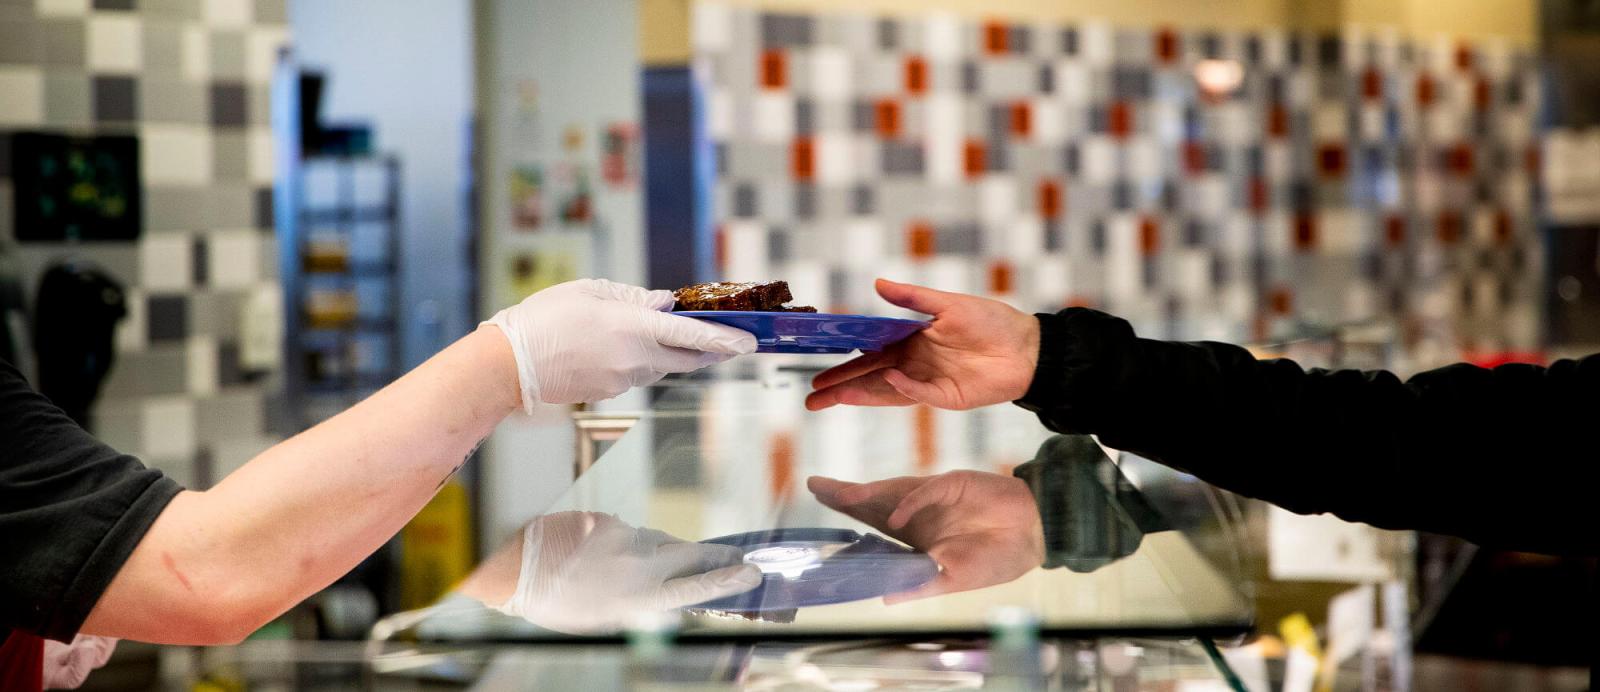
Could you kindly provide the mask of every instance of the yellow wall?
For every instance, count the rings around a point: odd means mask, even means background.
[[[1280,27],[1328,30],[1347,24],[1375,27],[1395,26],[1407,35],[1430,38],[1440,33],[1474,39],[1503,38],[1513,45],[1530,46],[1538,41],[1538,9],[1536,0],[1237,0],[1208,2],[1192,0],[921,0],[720,0],[728,4],[807,12],[865,12],[885,14],[922,14],[932,11],[947,11],[972,16],[987,16],[1026,20],[1067,21],[1094,18],[1125,26],[1169,25],[1179,27],[1212,27],[1226,29],[1253,29]],[[640,0],[640,51],[645,64],[683,64],[689,59],[689,8],[693,0]]]

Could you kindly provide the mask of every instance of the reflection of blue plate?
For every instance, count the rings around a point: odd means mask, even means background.
[[[927,326],[927,321],[858,315],[778,312],[730,311],[683,311],[674,314],[711,321],[749,331],[758,338],[758,352],[773,353],[848,353],[855,350],[878,351],[913,334]]]
[[[745,550],[745,561],[763,569],[763,582],[752,591],[692,606],[699,609],[741,612],[761,612],[840,603],[878,597],[910,590],[927,583],[938,574],[938,565],[925,554],[872,534],[863,535],[844,529],[800,528],[761,531],[710,539],[703,542],[739,547]]]

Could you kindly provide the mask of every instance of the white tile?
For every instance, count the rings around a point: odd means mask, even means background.
[[[1044,251],[1044,226],[1042,220],[1035,214],[1025,214],[1017,216],[1008,226],[1005,240],[1008,257],[1019,266],[1036,258]]]
[[[1038,255],[1030,263],[1029,272],[1031,297],[1038,309],[1047,310],[1061,306],[1072,294],[1072,278],[1071,263],[1064,255]]]
[[[1065,116],[1057,101],[1034,97],[1031,101],[1033,131],[1032,135],[1035,142],[1042,145],[1057,145],[1064,141],[1066,129]]]
[[[1263,215],[1262,224],[1262,253],[1270,257],[1283,257],[1289,255],[1293,246],[1291,240],[1291,223],[1287,213],[1281,209],[1275,209]]]
[[[857,168],[855,164],[854,149],[851,136],[843,133],[820,133],[814,136],[815,173],[817,182],[823,185],[844,185],[855,181]]]
[[[760,142],[789,144],[795,135],[795,109],[793,96],[785,92],[763,92],[754,95],[752,103],[752,125],[755,139]]]
[[[851,56],[841,48],[828,46],[814,48],[810,53],[809,70],[810,92],[816,99],[826,101],[844,101],[852,96],[852,65]]]
[[[1317,235],[1317,249],[1320,254],[1349,257],[1357,254],[1363,245],[1364,236],[1359,218],[1344,209],[1330,208],[1316,211]]]
[[[248,81],[255,84],[266,84],[270,82],[276,68],[280,49],[288,42],[288,35],[285,29],[278,28],[258,28],[250,29],[246,36],[246,76]]]
[[[191,335],[187,340],[185,346],[185,358],[188,375],[188,394],[195,396],[210,396],[216,394],[219,386],[218,346],[214,336]]]
[[[252,8],[252,0],[203,0],[202,15],[207,25],[215,27],[240,28],[247,26],[251,22]]]
[[[207,240],[209,279],[214,286],[225,288],[241,288],[253,285],[260,279],[261,258],[259,254],[262,247],[256,231],[247,229],[236,229],[216,232],[208,235]]]
[[[735,117],[734,98],[728,89],[722,88],[714,85],[708,87],[707,103],[707,134],[712,140],[723,141],[731,139],[735,131],[734,125]]]
[[[731,11],[727,4],[719,2],[694,2],[691,11],[691,41],[697,53],[716,52],[726,51],[731,47],[733,34],[733,24]]]
[[[830,293],[828,266],[821,261],[794,261],[786,264],[782,269],[781,274],[789,284],[798,304],[811,305],[826,313],[834,301]]]
[[[210,36],[203,26],[188,25],[182,28],[180,52],[180,73],[186,79],[193,81],[204,81],[210,79]]]
[[[929,59],[938,62],[949,62],[959,59],[961,51],[960,22],[954,15],[943,12],[935,12],[928,15],[925,21],[925,51]]]
[[[1094,184],[1110,183],[1115,179],[1118,169],[1116,144],[1108,137],[1101,134],[1082,138],[1079,144],[1080,171],[1084,182]]]
[[[963,176],[962,145],[963,134],[962,115],[962,99],[952,94],[931,94],[925,99],[926,115],[924,146],[928,178],[933,184],[954,184],[960,182]]]
[[[1263,145],[1263,177],[1269,181],[1285,181],[1292,175],[1294,153],[1292,147],[1285,141],[1270,141]]]
[[[1318,105],[1312,112],[1311,124],[1312,138],[1315,142],[1339,141],[1345,138],[1347,131],[1347,111],[1342,103],[1332,102],[1325,102]]]
[[[940,255],[926,261],[923,270],[923,285],[939,290],[967,294],[971,294],[986,290],[988,286],[980,286],[974,281],[976,271],[981,270],[971,258],[958,256]]]
[[[1358,120],[1360,129],[1359,138],[1365,142],[1374,142],[1381,141],[1385,134],[1385,121],[1384,106],[1380,103],[1363,103],[1358,110]]]
[[[144,351],[148,342],[146,327],[145,301],[144,294],[138,287],[125,287],[125,304],[127,311],[127,316],[116,325],[114,338],[117,351],[121,353],[134,353]]]
[[[839,241],[835,245],[835,250],[841,256],[837,259],[841,265],[853,270],[870,270],[876,267],[879,261],[884,257],[887,244],[886,232],[881,221],[872,217],[860,217],[845,222],[839,225]]]
[[[1203,218],[1219,218],[1226,214],[1231,205],[1231,194],[1228,177],[1224,174],[1211,173],[1201,175],[1190,180],[1185,198],[1187,208],[1196,216]]]
[[[145,185],[204,185],[212,181],[213,145],[209,130],[202,126],[193,126],[162,124],[144,125],[141,141],[141,160]]]
[[[38,0],[35,4],[37,14],[42,17],[82,17],[87,15],[90,5],[90,0]]]
[[[1287,65],[1287,36],[1279,30],[1267,30],[1261,37],[1262,64],[1269,69],[1281,69]]]
[[[1135,181],[1158,180],[1163,176],[1163,155],[1164,149],[1154,137],[1131,137],[1126,142],[1125,149],[1127,177]]]
[[[1084,21],[1079,32],[1079,55],[1090,65],[1098,67],[1106,67],[1112,64],[1114,53],[1114,30],[1109,23],[1100,20]]]
[[[143,53],[141,21],[137,18],[118,13],[96,13],[87,20],[86,36],[87,54],[87,67],[93,72],[133,73],[141,70]]]
[[[1104,265],[1105,269],[1107,298],[1116,303],[1134,300],[1142,290],[1142,262],[1139,221],[1134,215],[1118,214],[1108,217],[1106,224],[1107,243]]]
[[[1055,62],[1054,73],[1055,86],[1061,100],[1071,106],[1084,106],[1091,102],[1093,81],[1089,66],[1082,61],[1074,59],[1063,59]]]
[[[190,461],[197,450],[194,403],[190,399],[169,397],[147,399],[143,404],[142,423],[144,449],[140,450],[146,459],[153,462],[168,461]]]
[[[0,100],[0,125],[15,126],[36,126],[43,123],[43,75],[38,69],[17,67],[0,67],[0,94],[5,95]]]
[[[1150,130],[1153,136],[1162,142],[1175,144],[1185,139],[1183,106],[1174,99],[1158,99],[1147,103],[1144,116],[1150,120]]]
[[[254,185],[261,186],[272,185],[275,176],[274,141],[270,127],[251,127],[247,135],[248,157],[248,181]]]
[[[984,224],[999,228],[1010,223],[1018,213],[1018,192],[1015,180],[1008,174],[989,174],[983,176],[978,185],[978,220]]]
[[[139,241],[140,269],[143,289],[150,292],[181,290],[190,287],[193,268],[193,240],[187,233],[150,233]]]
[[[1201,298],[1210,295],[1210,278],[1211,256],[1207,250],[1185,248],[1174,251],[1169,258],[1171,274],[1168,286],[1184,296],[1192,298]]]
[[[726,279],[736,281],[766,281],[771,279],[768,261],[768,230],[762,225],[755,222],[728,222],[724,230],[724,239],[727,265],[723,275]]]

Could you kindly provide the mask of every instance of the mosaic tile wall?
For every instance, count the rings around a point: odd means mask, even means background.
[[[272,140],[268,88],[278,49],[287,39],[285,0],[0,0],[0,161],[9,163],[8,140],[15,131],[134,134],[140,137],[145,219],[143,238],[133,243],[13,244],[14,203],[9,169],[0,165],[0,241],[13,246],[31,297],[40,275],[53,261],[69,256],[99,263],[127,287],[130,313],[117,334],[118,356],[94,415],[97,434],[116,448],[137,455],[191,486],[205,486],[273,442],[264,432],[268,384],[239,365],[240,312],[248,296],[259,291],[276,292],[276,252],[271,232]]]
[[[1539,94],[1532,57],[1498,45],[1404,39],[1392,32],[1350,30],[1340,35],[1229,32],[970,21],[952,16],[888,17],[776,14],[702,1],[694,14],[695,64],[718,172],[713,199],[719,267],[727,278],[786,277],[801,300],[835,311],[882,312],[869,280],[879,275],[997,296],[1032,310],[1089,304],[1134,318],[1143,332],[1186,338],[1255,339],[1298,319],[1321,325],[1391,317],[1414,346],[1432,344],[1435,358],[1538,347],[1543,269],[1532,203],[1538,165],[1534,120]],[[1238,89],[1220,96],[1201,93],[1194,66],[1207,59],[1232,60],[1244,68]]]

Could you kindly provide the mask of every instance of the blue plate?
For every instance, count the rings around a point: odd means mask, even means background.
[[[691,606],[697,609],[739,612],[767,612],[863,600],[916,589],[936,577],[940,569],[929,556],[874,534],[863,535],[847,529],[809,528],[789,528],[753,532],[710,539],[701,542],[739,547],[745,551],[745,562],[759,567],[763,573],[762,583],[750,591]]]
[[[710,321],[745,330],[756,335],[759,353],[848,353],[854,351],[879,351],[927,327],[929,323],[917,320],[858,315],[811,313],[738,311],[682,311],[674,314]]]

